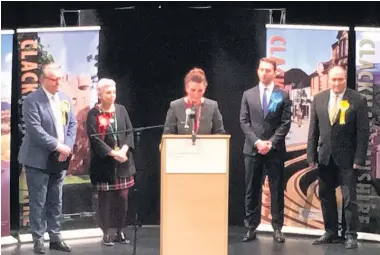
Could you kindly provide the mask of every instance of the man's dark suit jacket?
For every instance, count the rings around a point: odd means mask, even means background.
[[[255,144],[259,139],[264,140],[270,140],[272,143],[272,149],[284,153],[286,152],[285,143],[285,138],[290,129],[291,123],[291,102],[287,92],[276,86],[273,89],[271,98],[269,101],[269,108],[272,103],[273,93],[279,93],[283,99],[279,102],[275,111],[271,112],[264,116],[261,103],[259,85],[258,85],[244,92],[242,99],[240,113],[240,121],[241,127],[245,135],[245,142],[243,152],[244,154],[253,156],[257,154],[257,150]]]
[[[357,91],[347,88],[343,96],[342,100],[347,100],[349,104],[349,108],[346,112],[345,124],[339,124],[340,109],[332,126],[330,122],[328,110],[330,95],[330,90],[325,90],[314,96],[314,98],[311,109],[311,114],[308,139],[307,153],[308,163],[316,163],[324,165],[328,165],[331,156],[339,167],[343,169],[351,169],[353,164],[364,165],[367,151],[369,136],[369,126],[368,109],[366,99],[360,95]]]

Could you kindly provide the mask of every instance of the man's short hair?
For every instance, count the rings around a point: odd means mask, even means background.
[[[268,58],[261,58],[259,62],[259,63],[264,62],[271,64],[272,64],[273,68],[273,69],[275,72],[277,68],[277,64],[275,60]]]
[[[41,67],[41,75],[44,76],[45,76],[47,68],[48,69],[60,69],[61,67],[61,66],[55,63],[45,63],[47,64],[42,64]]]
[[[100,79],[97,85],[97,88],[98,94],[102,93],[102,91],[103,91],[105,87],[111,86],[116,87],[116,82],[114,80],[106,78],[101,78],[103,79]]]

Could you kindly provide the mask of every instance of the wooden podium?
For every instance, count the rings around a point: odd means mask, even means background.
[[[160,255],[228,255],[228,209],[229,187],[229,147],[230,135],[198,135],[194,146],[191,135],[164,135],[162,140],[161,157],[161,201],[160,224]]]

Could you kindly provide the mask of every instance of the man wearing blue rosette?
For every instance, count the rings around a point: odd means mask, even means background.
[[[271,199],[271,206],[272,224],[274,231],[273,237],[276,242],[281,243],[285,242],[285,238],[281,231],[284,219],[284,157],[286,152],[285,143],[285,138],[290,129],[291,121],[291,102],[287,92],[274,85],[274,79],[276,75],[276,61],[266,58],[260,60],[257,72],[259,77],[260,83],[256,86],[244,92],[241,103],[240,118],[241,127],[245,135],[245,142],[243,152],[245,156],[245,180],[246,184],[245,205],[245,224],[248,229],[247,233],[243,238],[243,242],[248,242],[256,239],[256,229],[260,223],[261,219],[261,201],[263,174],[264,167],[269,180]]]
[[[357,228],[358,224],[357,201],[356,185],[357,179],[357,168],[365,163],[370,131],[369,126],[368,109],[366,99],[360,95],[357,91],[347,88],[346,75],[346,71],[343,67],[335,66],[329,72],[328,76],[330,89],[321,92],[314,96],[312,105],[308,139],[307,156],[310,166],[317,168],[319,183],[319,197],[320,197],[325,230],[325,234],[313,242],[313,244],[339,243],[346,238],[345,245],[348,249],[357,248]],[[342,224],[343,228],[341,237],[338,236],[338,217],[336,195],[335,190],[340,185],[343,197],[342,220]]]
[[[24,166],[25,170],[28,190],[29,194],[30,220],[30,226],[34,243],[34,252],[38,254],[45,254],[44,239],[45,230],[49,233],[50,241],[50,249],[59,250],[59,251],[70,252],[71,248],[63,241],[60,232],[60,222],[62,210],[62,197],[63,183],[75,141],[77,128],[77,121],[75,116],[70,98],[66,95],[59,91],[62,80],[62,74],[59,66],[55,64],[47,64],[42,67],[42,73],[40,79],[41,87],[28,95],[24,100],[23,107],[23,114],[26,127],[26,132],[19,153],[19,162]]]

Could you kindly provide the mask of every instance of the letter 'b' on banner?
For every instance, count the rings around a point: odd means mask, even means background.
[[[60,91],[71,97],[74,112],[78,122],[77,134],[72,158],[63,187],[63,215],[62,230],[67,229],[66,222],[78,228],[90,228],[95,227],[92,219],[93,211],[91,202],[92,191],[88,173],[89,163],[89,142],[85,130],[85,123],[89,109],[94,106],[97,101],[96,84],[98,80],[98,65],[99,33],[100,27],[74,27],[44,28],[17,29],[18,50],[20,63],[20,84],[21,96],[19,100],[19,116],[18,125],[21,133],[25,135],[25,126],[22,111],[22,106],[24,98],[34,91],[41,88],[40,77],[43,65],[53,63],[60,67],[63,76],[61,80]],[[20,175],[19,183],[20,191],[20,218],[21,232],[27,231],[29,220],[28,192],[24,168]]]

